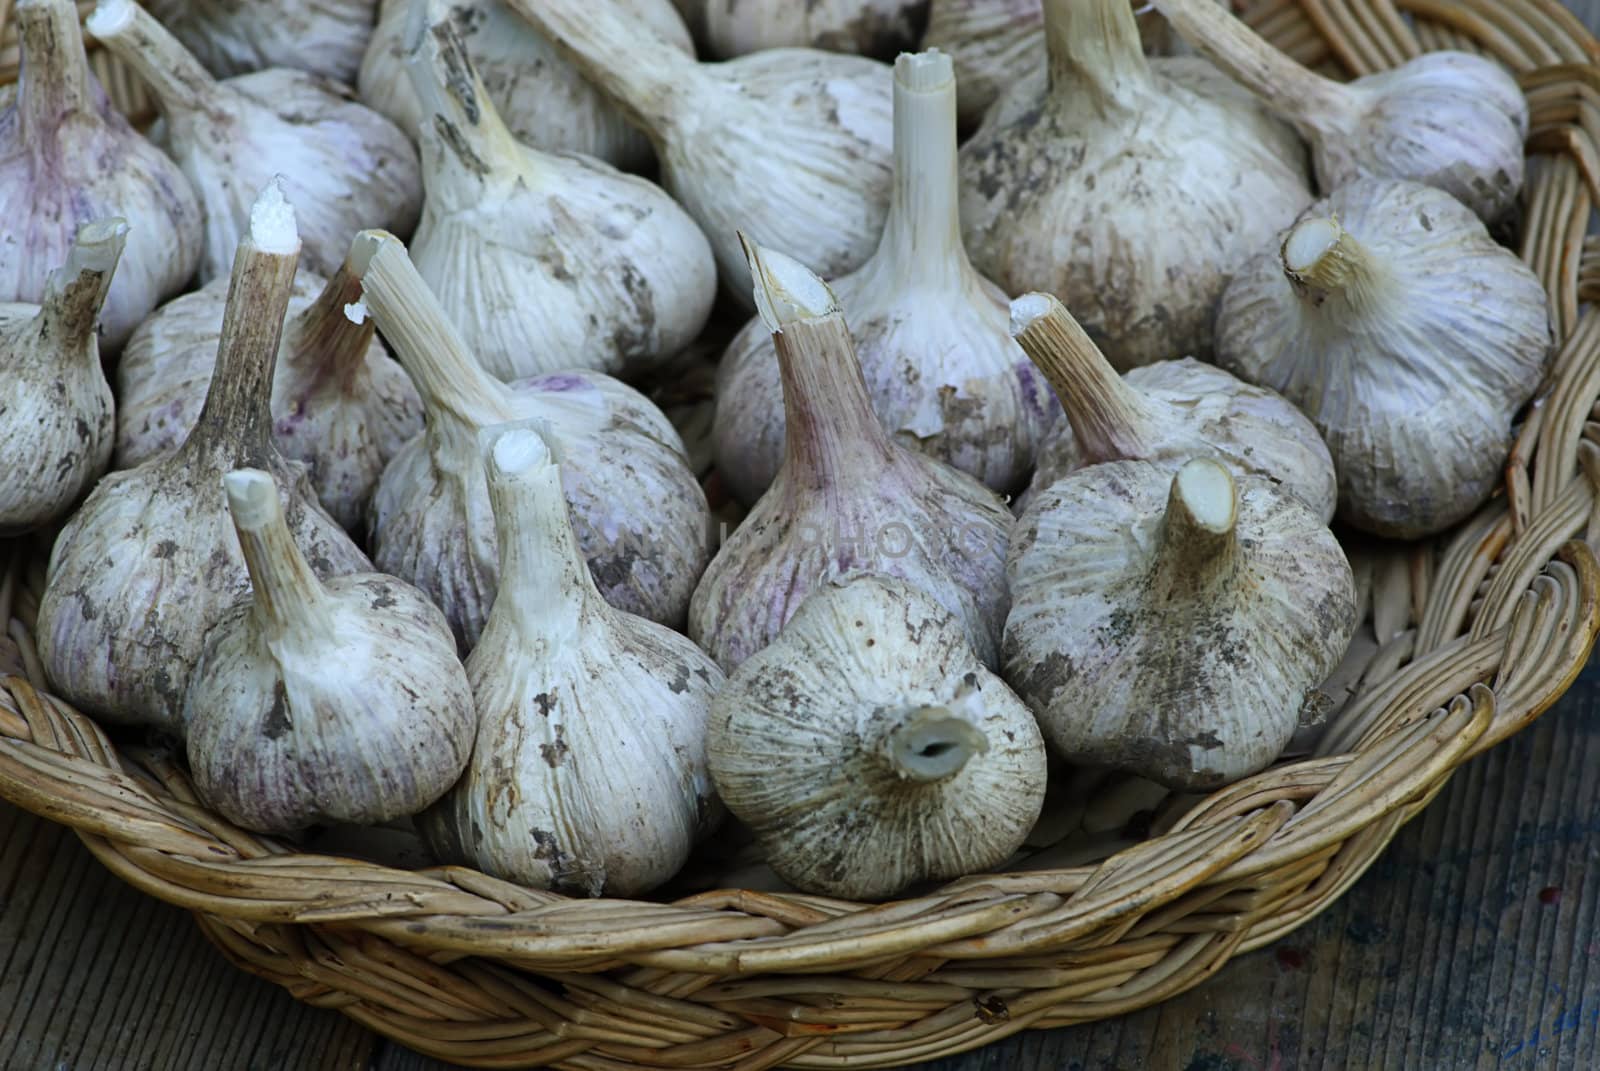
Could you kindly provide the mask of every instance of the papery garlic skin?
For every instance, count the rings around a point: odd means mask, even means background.
[[[777,874],[803,891],[858,900],[887,898],[917,881],[950,879],[999,865],[1019,847],[1041,811],[1046,783],[1046,754],[1038,726],[1028,708],[973,655],[958,621],[926,595],[899,580],[858,573],[822,584],[806,599],[774,643],[739,666],[712,704],[709,751],[713,780],[730,811],[750,825]]]
[[[1042,448],[1029,490],[1012,504],[1019,515],[1037,493],[1073,471],[1112,460],[1145,460],[1174,472],[1194,457],[1210,457],[1225,463],[1234,474],[1261,478],[1295,495],[1326,524],[1335,514],[1338,487],[1332,458],[1315,425],[1285,398],[1191,358],[1157,362],[1119,377],[1056,298],[1036,293],[1017,298],[1011,305],[1011,330],[1064,405],[1068,419],[1057,423]]]
[[[1198,459],[1172,471],[1141,461],[1113,461],[1071,474],[1040,494],[1019,521],[1007,566],[1013,601],[1004,639],[1005,677],[1034,711],[1050,747],[1069,761],[1124,770],[1178,789],[1209,789],[1263,769],[1277,758],[1294,734],[1304,702],[1340,661],[1357,624],[1352,570],[1333,534],[1295,498],[1251,476],[1234,479],[1218,461]]]
[[[410,378],[383,347],[371,323],[351,323],[344,308],[361,297],[361,283],[344,268],[329,282],[306,270],[297,273],[272,381],[273,440],[285,457],[304,462],[319,502],[348,531],[357,531],[365,521],[368,502],[388,461],[422,431],[422,403]],[[117,364],[117,446],[113,464],[121,470],[178,449],[199,417],[216,359],[228,289],[228,280],[217,279],[192,293],[165,304],[135,331]]]
[[[1396,538],[1416,538],[1445,529],[1476,510],[1499,482],[1510,445],[1512,419],[1541,382],[1551,342],[1547,295],[1534,272],[1492,239],[1478,217],[1452,197],[1427,185],[1363,178],[1308,209],[1300,222],[1241,271],[1225,293],[1217,318],[1219,364],[1247,380],[1278,391],[1302,408],[1322,432],[1339,472],[1339,517],[1364,531]]]
[[[964,239],[975,267],[1011,294],[1038,289],[1060,297],[1119,371],[1179,355],[1210,356],[1215,303],[1232,272],[1311,201],[1302,147],[1289,129],[1207,62],[1187,58],[1144,58],[1131,8],[1124,0],[1045,0],[1047,61],[1007,92],[961,151],[961,213]]]
[[[458,778],[470,754],[476,719],[471,692],[444,617],[419,591],[390,576],[366,572],[319,581],[290,536],[270,474],[242,469],[223,478],[239,543],[250,572],[253,591],[214,624],[186,689],[183,720],[196,788],[209,806],[238,825],[261,833],[286,833],[321,822],[380,823],[420,811],[442,796]]]
[[[117,218],[87,224],[80,229],[71,252],[46,283],[42,305],[0,303],[0,377],[5,385],[5,400],[0,405],[0,470],[7,474],[0,491],[0,537],[13,536],[48,524],[65,514],[106,470],[112,448],[115,403],[101,365],[95,329],[128,235],[127,222]]]
[[[548,151],[582,153],[629,170],[644,167],[653,159],[649,140],[524,19],[499,0],[454,0],[448,9],[488,96],[517,141]],[[377,27],[368,45],[357,83],[362,101],[396,122],[414,141],[421,138],[422,108],[405,67],[406,31],[412,0],[382,0]],[[666,0],[610,0],[687,55],[693,55],[692,42],[680,16]]]
[[[784,379],[785,455],[775,481],[722,546],[696,587],[689,613],[689,634],[728,671],[771,642],[809,591],[842,573],[865,570],[895,575],[926,592],[959,619],[969,642],[984,664],[995,664],[997,640],[1008,603],[1002,572],[1012,518],[1000,499],[972,478],[891,440],[874,414],[847,326],[831,291],[798,261],[750,242],[749,251],[755,301],[775,340]]]
[[[373,25],[377,0],[149,0],[148,9],[216,76],[225,77],[272,67],[288,67],[324,76],[346,84],[353,84]]]
[[[836,278],[862,265],[874,251],[886,218],[892,178],[892,74],[889,66],[866,58],[807,49],[770,49],[719,64],[695,64],[655,37],[634,30],[614,12],[582,0],[507,0],[508,5],[533,23],[650,135],[661,165],[661,184],[694,218],[713,247],[724,289],[750,309],[746,267],[737,232],[743,229],[761,242],[784,250],[825,278]]]
[[[132,0],[102,0],[87,23],[88,29],[149,84],[166,118],[166,145],[197,193],[204,210],[205,234],[198,275],[202,283],[227,275],[236,246],[247,227],[254,193],[273,176],[280,175],[300,217],[306,267],[329,277],[337,270],[355,232],[365,226],[384,226],[405,233],[415,224],[423,197],[416,149],[395,124],[357,102],[348,88],[301,71],[274,67],[218,82],[166,30]]]
[[[955,92],[949,58],[933,52],[901,55],[895,65],[896,180],[889,219],[877,252],[863,267],[829,284],[849,319],[874,411],[896,440],[976,477],[996,492],[1009,492],[1023,480],[1058,409],[1050,390],[1008,334],[1008,303],[1004,293],[973,270],[961,244],[957,214]],[[783,457],[783,388],[771,332],[758,316],[730,344],[717,368],[716,468],[733,494],[748,504],[771,485]]]
[[[227,511],[220,476],[243,466],[270,471],[279,489],[286,521],[298,547],[320,577],[371,570],[371,564],[332,518],[318,506],[302,465],[284,459],[272,445],[269,384],[295,268],[297,247],[292,214],[275,184],[260,197],[250,236],[241,243],[213,381],[196,427],[176,452],[135,469],[106,475],[62,528],[51,550],[36,631],[40,657],[56,693],[108,723],[144,725],[180,735],[184,691],[209,629],[249,587],[249,577]]]
[[[101,316],[101,346],[108,355],[115,354],[138,323],[165,298],[180,291],[194,272],[201,251],[202,213],[192,187],[173,161],[143,138],[111,104],[89,70],[73,0],[18,0],[14,9],[22,64],[15,90],[0,100],[0,218],[6,221],[6,240],[0,244],[0,301],[41,303],[47,274],[66,261],[80,227],[97,220],[120,216],[130,224],[123,253]]]
[[[504,381],[568,368],[635,374],[673,357],[701,333],[716,295],[717,273],[710,246],[691,217],[658,187],[594,159],[541,152],[517,143],[500,120],[476,76],[443,0],[418,0],[427,25],[418,25],[411,59],[413,80],[432,117],[423,134],[425,206],[411,249],[414,264],[484,368]]]
[[[420,390],[426,414],[425,432],[402,448],[383,473],[373,500],[369,528],[378,567],[420,587],[444,610],[465,651],[475,644],[495,595],[498,565],[488,494],[476,456],[476,435],[484,426],[518,420],[543,420],[543,434],[563,457],[562,471],[577,537],[603,596],[613,605],[670,626],[682,623],[694,586],[711,554],[712,520],[703,490],[689,469],[681,439],[664,414],[639,392],[599,373],[559,372],[502,385],[479,367],[392,235],[364,231],[352,249],[360,268],[367,306]]]
[[[706,762],[706,725],[710,701],[724,680],[716,665],[688,640],[664,627],[613,608],[599,595],[569,523],[561,468],[539,435],[525,427],[485,429],[487,483],[498,534],[501,585],[482,635],[466,664],[480,721],[472,757],[463,779],[439,805],[419,820],[419,827],[442,859],[463,860],[501,878],[580,895],[635,896],[669,879],[685,863],[693,843],[720,819]]]
[[[1513,206],[1521,190],[1525,166],[1524,143],[1529,133],[1529,106],[1513,73],[1490,58],[1460,51],[1426,52],[1396,67],[1340,84],[1300,66],[1209,0],[1156,0],[1156,5],[1191,44],[1297,128],[1310,144],[1320,188],[1328,194],[1362,177],[1416,181],[1447,191],[1488,222],[1499,221]]]
[[[977,125],[991,105],[1016,81],[1017,73],[1039,69],[1045,62],[1042,0],[930,0],[928,24],[920,46],[924,49],[937,49],[950,55],[954,63],[958,88],[958,115],[961,126],[967,130]]]
[[[702,9],[698,18],[711,58],[728,59],[763,50],[792,47],[808,47],[843,53],[856,53],[890,61],[899,52],[916,46],[923,32],[929,0],[808,0],[802,4],[786,0],[698,0]]]

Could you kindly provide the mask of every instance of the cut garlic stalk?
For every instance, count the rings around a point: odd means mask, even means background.
[[[1019,298],[1011,304],[1011,331],[1060,399],[1067,416],[1043,447],[1030,489],[1014,507],[1021,514],[1033,496],[1066,475],[1088,466],[1114,460],[1145,460],[1174,471],[1196,456],[1210,456],[1225,463],[1236,474],[1262,478],[1294,494],[1325,523],[1332,519],[1336,504],[1336,478],[1332,458],[1315,425],[1291,403],[1271,391],[1250,385],[1221,370],[1188,358],[1140,367],[1121,378],[1057,299],[1035,292]]]
[[[209,806],[245,829],[282,834],[323,822],[380,823],[415,813],[435,802],[459,777],[470,754],[475,722],[472,695],[444,617],[420,592],[390,576],[366,572],[319,581],[288,528],[273,477],[263,470],[243,469],[222,477],[231,517],[250,579],[252,592],[213,625],[186,691],[183,720],[196,787]]]
[[[973,270],[962,245],[957,214],[955,88],[948,56],[930,52],[900,55],[895,67],[895,180],[889,218],[875,255],[861,268],[829,284],[849,319],[874,411],[896,440],[969,473],[997,492],[1011,492],[1025,476],[1057,409],[1048,389],[1007,333],[1007,298]],[[738,499],[752,503],[771,484],[783,457],[783,389],[770,329],[757,317],[730,344],[717,369],[717,470]]]
[[[924,590],[956,617],[981,660],[992,665],[1007,603],[1002,564],[1012,519],[1000,499],[972,478],[891,440],[874,414],[845,320],[828,286],[793,259],[747,241],[755,302],[774,337],[783,378],[786,430],[784,459],[774,483],[718,552],[695,591],[689,618],[689,634],[728,670],[770,643],[810,590],[843,573],[858,570],[885,572]]]
[[[1012,88],[990,111],[982,128],[962,147],[960,210],[966,245],[975,266],[1010,294],[1038,290],[1060,297],[1119,371],[1178,356],[1209,357],[1215,304],[1232,272],[1293,218],[1310,200],[1303,148],[1289,129],[1208,63],[1190,58],[1145,58],[1129,0],[1045,0],[1046,63]]]
[[[1302,67],[1210,0],[1154,0],[1184,38],[1293,125],[1310,143],[1320,187],[1328,194],[1362,176],[1415,181],[1446,190],[1488,222],[1497,221],[1513,205],[1521,189],[1530,112],[1514,76],[1491,59],[1459,51],[1427,52],[1394,68],[1342,84]]]
[[[0,301],[42,303],[48,276],[67,259],[81,228],[94,221],[119,216],[129,223],[122,256],[103,309],[101,345],[108,356],[117,352],[137,325],[164,299],[181,290],[193,274],[201,252],[202,214],[191,185],[171,159],[137,133],[109,102],[88,69],[76,5],[70,0],[17,0],[14,13],[21,67],[15,92],[0,110],[0,218],[5,220],[5,240],[0,243]]]
[[[239,245],[212,382],[196,425],[178,451],[134,469],[105,476],[63,528],[51,551],[36,632],[41,660],[58,695],[111,723],[147,725],[180,735],[183,694],[208,632],[250,585],[224,499],[221,476],[237,468],[258,468],[271,473],[280,491],[287,525],[314,570],[323,577],[371,569],[371,564],[319,505],[301,464],[284,459],[271,442],[270,383],[299,249],[293,213],[276,182],[265,189],[254,206],[249,234]]]
[[[0,303],[0,379],[5,383],[5,401],[0,404],[0,470],[8,474],[0,490],[0,537],[12,536],[46,525],[67,513],[104,471],[109,460],[114,426],[114,399],[102,369],[96,330],[129,229],[125,221],[113,218],[82,226],[66,261],[46,281],[42,306]]]
[[[277,67],[218,81],[165,29],[133,0],[101,0],[86,24],[89,31],[151,87],[165,117],[168,147],[197,192],[205,214],[205,241],[199,269],[201,282],[226,275],[242,233],[247,230],[252,194],[273,175],[280,175],[302,221],[305,266],[325,277],[337,271],[353,234],[363,226],[383,226],[405,232],[416,222],[422,197],[416,149],[393,123],[353,100],[348,90],[301,71]]]
[[[737,232],[742,227],[765,244],[784,249],[823,277],[834,278],[860,267],[874,251],[886,218],[892,177],[891,69],[884,64],[861,57],[803,49],[772,49],[718,64],[697,64],[657,37],[630,24],[613,7],[584,0],[506,0],[509,6],[527,18],[652,137],[661,164],[663,186],[697,221],[714,249],[724,288],[748,307],[747,271]]]
[[[506,380],[564,369],[638,373],[676,355],[700,334],[717,291],[716,267],[709,244],[692,219],[660,188],[593,159],[541,152],[517,143],[503,124],[475,74],[445,0],[416,0],[411,75],[429,120],[422,135],[426,204],[410,251],[417,268],[486,371]]]
[[[350,532],[360,528],[379,475],[391,457],[422,429],[421,404],[408,376],[385,351],[371,322],[352,321],[345,308],[361,296],[360,282],[346,265],[326,284],[304,270],[297,275],[272,381],[273,433],[277,448],[287,457],[304,462],[321,505]],[[220,279],[161,308],[134,333],[117,366],[119,407],[115,466],[126,469],[176,449],[187,437],[201,410],[213,373],[230,282]]]
[[[711,517],[704,493],[689,469],[680,437],[660,410],[634,389],[598,373],[562,371],[503,385],[479,366],[393,236],[369,230],[356,237],[351,260],[363,283],[364,303],[418,388],[426,414],[425,432],[402,448],[381,475],[370,516],[374,554],[379,567],[420,587],[443,609],[465,651],[475,645],[494,598],[498,565],[494,531],[476,438],[482,427],[518,420],[544,420],[546,438],[563,456],[562,470],[578,539],[603,596],[614,605],[668,625],[682,624],[694,586],[711,553]]]

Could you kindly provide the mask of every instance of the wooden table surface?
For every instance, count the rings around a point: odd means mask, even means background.
[[[1091,1025],[1022,1034],[973,1053],[916,1066],[922,1071],[1346,1071],[1377,1069],[1600,1069],[1600,660],[1598,655],[1566,697],[1530,729],[1462,767],[1426,811],[1401,831],[1379,863],[1326,912],[1277,944],[1232,961],[1209,982],[1154,1009]],[[0,1071],[444,1071],[448,1066],[387,1042],[336,1013],[299,1004],[279,988],[234,970],[200,935],[187,913],[137,893],[102,869],[71,833],[0,802]],[[1590,27],[1600,29],[1600,0],[1568,0]]]

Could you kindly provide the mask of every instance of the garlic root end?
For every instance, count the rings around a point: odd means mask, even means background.
[[[987,752],[989,747],[987,737],[967,720],[943,706],[921,706],[909,711],[904,721],[888,734],[885,748],[890,765],[900,778],[926,783],[944,780],[957,774],[973,756]]]

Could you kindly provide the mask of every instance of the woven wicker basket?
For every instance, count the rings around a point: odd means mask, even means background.
[[[75,829],[104,866],[146,893],[193,911],[203,931],[238,965],[418,1050],[466,1064],[587,1069],[893,1066],[973,1048],[1021,1030],[1101,1019],[1157,1002],[1197,984],[1231,958],[1299,927],[1349,887],[1463,761],[1526,726],[1568,688],[1586,660],[1600,624],[1600,318],[1582,303],[1600,296],[1600,246],[1584,239],[1593,199],[1600,196],[1600,45],[1554,0],[1300,0],[1262,0],[1246,18],[1302,61],[1366,74],[1432,47],[1484,49],[1517,70],[1533,104],[1532,160],[1518,247],[1549,288],[1559,343],[1549,383],[1522,426],[1502,493],[1458,531],[1432,545],[1364,548],[1354,555],[1368,617],[1342,678],[1355,683],[1317,751],[1170,812],[1157,834],[1094,864],[1060,868],[1060,853],[1027,860],[1012,874],[971,877],[913,899],[872,906],[794,894],[718,889],[668,903],[570,900],[455,868],[408,871],[314,853],[241,832],[206,811],[171,755],[113,743],[88,719],[47,693],[29,632],[42,583],[43,545],[2,544],[0,665],[16,672],[0,680],[0,797]],[[115,101],[141,112],[129,78],[100,57],[96,63]],[[14,74],[15,37],[0,35],[0,63]]]

